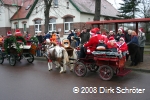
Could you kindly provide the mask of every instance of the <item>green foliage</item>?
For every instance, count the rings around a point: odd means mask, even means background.
[[[117,16],[122,18],[127,19],[135,18],[135,12],[139,11],[139,8],[137,7],[140,2],[138,1],[140,0],[123,0],[124,2],[125,3],[120,3],[121,7],[118,9],[120,14],[121,15],[117,15]]]
[[[17,36],[11,36],[9,37],[4,40],[4,48],[7,54],[9,51],[7,51],[11,49],[10,48],[13,43],[15,43],[16,47],[17,48],[15,48],[18,53],[22,52],[20,51],[22,50],[18,47],[20,46],[18,42],[16,41],[19,40],[20,40],[24,42],[25,45],[26,43],[26,42],[24,38],[20,36],[15,37]]]
[[[38,41],[37,37],[31,37],[30,40],[34,41],[37,45]]]

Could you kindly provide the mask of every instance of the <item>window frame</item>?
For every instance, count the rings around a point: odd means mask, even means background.
[[[58,8],[58,0],[53,0],[53,2],[54,8]]]
[[[73,18],[71,17],[68,17],[64,18],[64,33],[67,34],[68,34],[69,30],[71,30],[72,27],[74,27],[70,25],[72,24],[73,26]],[[67,18],[72,18],[72,21],[66,21]],[[66,30],[66,24],[68,24],[68,30]]]
[[[49,28],[48,26],[49,32],[57,31],[56,30],[56,18],[51,18],[49,20]],[[51,19],[54,19],[55,21],[54,22],[50,22]],[[51,29],[53,30],[50,30],[50,25],[52,26]]]
[[[35,25],[34,23],[35,33],[43,32],[42,31],[41,26],[41,19],[39,19],[35,20],[34,21]],[[36,21],[39,20],[40,22],[40,23],[36,23]],[[36,26],[38,26],[38,27],[36,31]]]
[[[27,31],[27,24],[25,23],[23,23],[23,30],[26,31]]]

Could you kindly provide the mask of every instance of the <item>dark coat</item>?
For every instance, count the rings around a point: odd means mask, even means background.
[[[126,35],[122,34],[117,33],[115,36],[115,40],[118,42],[121,37],[125,38],[125,36]]]
[[[89,42],[90,37],[90,33],[88,32],[82,32],[79,36],[81,39],[81,44],[83,44],[87,42],[88,40]]]
[[[139,45],[133,43],[129,43],[131,44],[128,44],[128,50],[131,57],[131,61],[135,63],[139,63],[140,61],[140,50]]]
[[[73,32],[69,34],[67,38],[68,39],[69,39],[71,45],[71,37],[75,35],[74,34]]]

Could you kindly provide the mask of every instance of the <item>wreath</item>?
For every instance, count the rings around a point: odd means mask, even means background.
[[[12,44],[13,43],[17,44],[16,45],[16,50],[19,54],[21,51],[20,47],[19,49],[20,44],[16,41],[20,40],[25,43],[23,44],[26,44],[26,42],[24,38],[20,36],[11,36],[7,38],[4,40],[4,48],[6,52],[7,53],[8,53],[8,49],[11,49],[10,48],[10,47]],[[9,47],[9,48],[8,48],[8,47]]]
[[[30,40],[37,45],[38,45],[38,41],[39,42],[37,38],[38,37],[31,37]]]

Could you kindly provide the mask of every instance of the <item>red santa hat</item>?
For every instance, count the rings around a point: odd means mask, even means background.
[[[142,32],[143,32],[143,28],[139,28],[139,31]]]
[[[114,33],[111,29],[110,33]]]
[[[23,36],[20,30],[18,28],[15,32],[15,36]]]
[[[124,31],[120,28],[117,30],[122,32]]]
[[[123,37],[122,36],[119,40],[125,41]]]
[[[10,30],[9,32],[8,30],[7,35],[7,36],[11,36],[12,35]]]
[[[22,32],[18,29],[15,31],[16,33],[17,34]]]
[[[111,36],[110,38],[109,36],[109,40],[114,40],[114,37]]]

